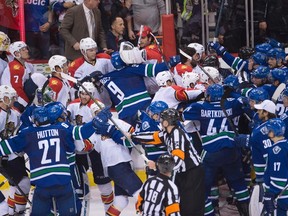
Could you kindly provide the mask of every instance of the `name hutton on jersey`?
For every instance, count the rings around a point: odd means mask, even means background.
[[[38,139],[42,139],[48,137],[59,136],[59,132],[58,129],[51,129],[47,130],[39,131],[37,133],[37,137]]]

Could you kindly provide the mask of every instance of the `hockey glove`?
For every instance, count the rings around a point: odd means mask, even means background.
[[[267,213],[273,213],[275,209],[274,201],[275,197],[274,194],[273,194],[269,192],[265,192],[264,197],[264,208]]]
[[[246,134],[239,134],[239,135],[234,137],[234,142],[236,147],[245,148],[249,147],[249,140],[250,136]]]
[[[268,43],[274,48],[283,48],[283,44],[282,44],[276,40],[272,38],[267,38],[267,43]]]
[[[179,63],[180,63],[180,55],[178,55],[170,57],[170,59],[168,63],[170,67],[174,67],[175,66]]]
[[[112,117],[112,113],[110,112],[110,108],[108,107],[106,107],[97,114],[97,117],[102,120],[102,121],[107,123],[110,118]]]
[[[222,56],[223,54],[226,50],[226,49],[217,42],[213,43],[215,42],[211,42],[209,43],[209,47],[210,47],[215,50],[218,55]]]

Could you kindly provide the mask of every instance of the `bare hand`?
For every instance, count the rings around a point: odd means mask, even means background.
[[[129,34],[129,39],[131,40],[135,40],[136,38],[136,37],[133,31],[131,31],[133,30],[129,31],[128,36]]]
[[[156,170],[156,163],[154,161],[150,160],[147,162],[147,167],[148,165],[149,169]]]
[[[51,24],[48,22],[45,23],[39,27],[39,30],[42,32],[47,32],[49,29]]]
[[[76,50],[80,50],[80,43],[78,42],[76,42],[73,46],[74,49]]]

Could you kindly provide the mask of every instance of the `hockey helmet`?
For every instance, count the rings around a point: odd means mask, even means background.
[[[175,160],[174,162],[173,156],[172,156],[168,154],[162,154],[157,160],[157,164],[156,162],[157,167],[161,174],[162,173],[167,173],[172,172],[173,169],[175,165]]]
[[[150,113],[152,115],[156,114],[160,115],[161,112],[167,109],[168,109],[168,107],[167,103],[166,103],[162,101],[154,101],[148,106],[147,111],[147,113]]]
[[[284,121],[279,118],[271,118],[273,119],[269,119],[266,125],[268,133],[271,132],[273,132],[275,136],[280,137],[278,136],[283,136],[285,133],[286,127]]]
[[[85,55],[86,55],[86,50],[96,48],[97,50],[97,44],[92,38],[86,37],[88,38],[84,38],[80,40],[80,49],[82,54]]]
[[[120,44],[120,48],[119,51],[121,59],[127,64],[140,64],[146,61],[147,59],[147,54],[145,49],[141,50],[140,51],[138,47],[134,47],[134,46],[132,43],[128,42],[125,41]]]
[[[252,100],[256,102],[257,104],[265,100],[269,99],[269,95],[267,91],[262,87],[257,87],[259,88],[255,88],[251,90],[248,96],[249,100]]]
[[[13,100],[17,100],[17,94],[16,90],[12,87],[7,85],[1,85],[0,88],[0,101],[3,101],[4,103],[4,97],[8,97],[10,100],[15,99]]]
[[[255,51],[257,52],[266,53],[273,48],[270,44],[266,43],[261,43],[263,44],[259,44],[255,46]]]
[[[246,60],[248,59],[255,53],[255,49],[250,47],[241,47],[239,50],[238,54],[239,58],[244,59],[242,60]]]
[[[27,47],[27,44],[25,42],[21,41],[18,41],[11,43],[9,47],[9,51],[12,55],[13,57],[18,58],[18,55],[15,54],[15,52],[20,52],[21,49]]]
[[[198,43],[190,43],[188,46],[188,47],[193,48],[197,51],[195,52],[200,55],[200,59],[202,55],[205,51],[205,49],[203,45]]]
[[[78,94],[80,95],[80,92],[87,92],[83,89],[85,88],[92,96],[96,90],[96,89],[93,83],[91,82],[84,82],[79,88]]]
[[[269,80],[272,82],[276,81],[276,80],[280,82],[281,83],[285,83],[285,82],[287,75],[286,71],[282,69],[278,68],[275,68],[270,71]]]
[[[50,123],[49,119],[48,110],[46,107],[38,107],[34,109],[32,113],[32,122],[39,125],[43,125],[48,124]]]
[[[4,32],[0,31],[0,51],[8,51],[9,46],[11,42],[10,43],[10,39]]]
[[[266,63],[267,58],[266,54],[259,52],[254,53],[251,57],[253,60],[255,65],[267,65],[267,61]]]
[[[172,83],[173,79],[173,78],[170,72],[168,71],[163,71],[159,73],[155,76],[157,77],[155,78],[158,85],[159,86],[165,86],[167,85],[167,81],[171,81]]]
[[[124,68],[124,67],[128,65],[121,59],[120,54],[117,50],[116,52],[113,52],[111,56],[111,62],[115,69],[119,70]]]
[[[210,97],[210,101],[220,101],[224,93],[224,90],[222,85],[218,84],[211,84],[213,85],[209,85],[205,93],[206,95],[206,99],[209,95]]]
[[[237,76],[233,75],[230,75],[224,79],[224,86],[229,86],[233,88],[233,89],[237,89],[239,86],[239,81]]]
[[[56,66],[61,67],[59,68],[63,69],[65,63],[66,65],[67,61],[67,58],[64,56],[58,55],[54,55],[51,57],[50,58],[48,62],[48,64],[50,68],[51,72],[56,72]]]
[[[218,57],[214,55],[207,55],[204,59],[203,63],[203,67],[207,66],[216,67],[214,68],[219,68],[220,64]]]
[[[167,121],[168,121],[169,125],[177,125],[177,124],[180,119],[180,115],[178,111],[176,109],[172,108],[169,108],[160,113],[160,119]]]
[[[251,77],[255,78],[260,79],[268,78],[269,72],[270,74],[270,69],[268,67],[264,66],[260,66],[258,67],[251,73]]]
[[[66,121],[67,115],[67,111],[64,105],[60,102],[54,102],[50,103],[45,106],[48,111],[48,116],[51,123],[55,123],[61,119],[62,121]]]
[[[207,66],[202,69],[206,72],[201,71],[200,74],[200,82],[204,83],[208,83],[210,76],[213,80],[213,81],[217,82],[217,83],[221,81],[221,77],[219,72],[216,68],[208,66]],[[209,76],[206,74],[207,72],[209,75]]]
[[[182,76],[182,83],[185,88],[189,88],[191,87],[190,84],[192,83],[193,85],[197,85],[196,84],[199,80],[200,78],[198,74],[193,72],[185,72]]]

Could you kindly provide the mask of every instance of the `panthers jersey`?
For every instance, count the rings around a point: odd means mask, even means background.
[[[267,153],[268,147],[269,149],[272,145],[272,141],[268,136],[267,129],[266,124],[267,126],[267,122],[265,122],[253,129],[252,133],[249,140],[249,145],[252,149],[252,158],[255,172],[257,181],[259,182],[263,182],[263,177],[266,166]]]
[[[268,154],[267,167],[265,171],[264,178],[264,185],[266,190],[267,190],[276,196],[280,194],[287,184],[288,174],[288,143],[286,139],[274,143],[272,147],[268,149]],[[284,202],[288,203],[288,190],[287,188],[279,198],[279,200],[285,200]]]
[[[193,103],[189,106],[183,111],[183,116],[184,120],[197,120],[201,122],[199,132],[202,138],[203,149],[209,152],[216,152],[226,147],[234,147],[234,133],[220,105],[220,101],[215,102],[199,101],[200,102]],[[226,101],[225,106],[226,111],[229,117],[235,121],[237,121],[238,117],[243,113],[242,104],[240,101],[229,97]],[[238,125],[238,122],[234,122],[234,125]]]
[[[88,123],[82,127],[72,127],[62,122],[61,124],[49,125],[38,127],[31,126],[20,131],[18,135],[6,140],[2,140],[0,143],[0,155],[8,155],[14,152],[19,152],[24,151],[29,156],[31,180],[31,184],[42,187],[50,187],[56,185],[61,185],[68,184],[71,180],[69,164],[66,153],[74,151],[75,147],[72,140],[77,140],[90,137],[94,131],[92,125]]]

